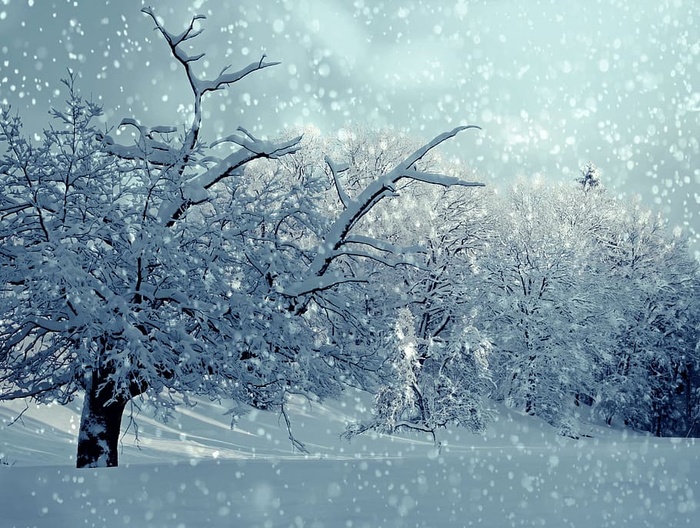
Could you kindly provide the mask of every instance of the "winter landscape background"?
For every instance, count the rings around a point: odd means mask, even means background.
[[[617,192],[641,193],[647,203],[661,209],[673,224],[687,225],[695,234],[700,230],[700,175],[698,171],[700,148],[692,133],[700,118],[700,51],[696,29],[700,7],[691,0],[642,1],[610,0],[558,2],[554,0],[386,1],[243,1],[200,0],[151,3],[161,16],[177,25],[194,13],[210,15],[210,28],[201,37],[213,71],[228,63],[244,63],[263,52],[283,63],[220,97],[212,126],[237,125],[272,136],[290,125],[314,126],[331,135],[351,122],[374,127],[389,126],[406,129],[414,136],[426,138],[460,123],[478,124],[485,129],[476,147],[469,139],[459,138],[448,148],[478,172],[504,181],[540,173],[555,181],[575,178],[581,166],[589,160],[597,164]],[[172,64],[165,59],[148,19],[140,14],[141,0],[87,2],[3,0],[0,4],[2,100],[11,101],[35,127],[44,126],[47,104],[60,104],[58,81],[69,67],[81,74],[81,89],[105,105],[105,119],[112,124],[129,115],[150,123],[165,123],[190,99]]]
[[[206,31],[197,42],[207,54],[201,70],[215,78],[223,64],[243,65],[264,53],[281,63],[207,99],[202,135],[210,140],[245,125],[241,151],[273,147],[253,136],[288,136],[290,127],[312,139],[296,170],[337,139],[342,153],[370,155],[363,163],[379,165],[372,142],[389,158],[407,149],[386,139],[394,132],[412,145],[458,125],[479,124],[483,131],[462,133],[442,148],[449,172],[487,182],[485,194],[458,194],[453,209],[444,195],[417,192],[406,214],[420,215],[434,199],[435,211],[464,211],[469,258],[427,261],[441,271],[427,280],[411,271],[402,280],[425,286],[433,311],[387,313],[366,296],[364,316],[378,317],[366,333],[342,335],[357,348],[338,354],[319,337],[326,330],[334,347],[343,312],[324,318],[306,306],[331,307],[333,290],[355,303],[362,295],[335,271],[328,286],[321,242],[314,259],[315,237],[347,236],[332,220],[336,209],[321,202],[322,224],[309,212],[313,235],[298,235],[298,224],[283,227],[278,261],[299,241],[300,262],[265,261],[268,219],[245,234],[262,242],[250,253],[266,266],[267,294],[236,305],[259,327],[239,328],[253,344],[237,352],[241,370],[227,371],[228,380],[260,375],[261,385],[245,394],[232,385],[236,401],[177,406],[164,425],[151,417],[162,412],[136,399],[124,416],[119,469],[74,470],[80,401],[39,407],[21,400],[0,404],[0,510],[9,526],[677,526],[694,525],[700,461],[695,439],[697,408],[697,297],[697,269],[681,255],[677,226],[682,226],[696,251],[700,197],[700,146],[694,136],[700,114],[700,46],[694,29],[700,8],[690,1],[570,3],[497,1],[423,2],[216,2],[153,3],[166,26],[178,29],[196,13],[207,14]],[[124,116],[151,125],[188,120],[192,112],[180,69],[167,56],[140,2],[0,2],[0,101],[22,114],[27,130],[38,131],[48,123],[45,109],[70,97],[65,68],[77,73],[76,89],[106,107],[99,123],[113,128]],[[215,328],[210,343],[231,341],[225,313],[215,306],[188,320],[201,306],[172,287],[167,295],[114,290],[137,307],[131,314],[156,313],[130,334],[102,318],[94,328],[110,358],[114,345],[172,340],[179,330],[160,327],[159,310],[165,304],[184,317],[182,344],[196,357],[200,329]],[[337,262],[379,278],[378,295],[400,276],[355,260],[358,255],[397,267],[385,254],[406,255],[379,239],[412,243],[411,222],[392,232],[392,218],[403,218],[398,205],[364,216],[367,235],[339,239]],[[335,382],[363,383],[363,340],[381,350],[380,335],[399,350],[384,354],[397,378],[381,389],[374,406],[370,395],[354,391],[319,403],[314,395],[336,396]],[[258,331],[263,348],[279,339],[288,386],[277,393],[264,383],[276,374],[257,364]],[[362,167],[343,175],[329,162],[340,205],[351,211],[363,195]],[[148,388],[194,372],[185,358],[169,371],[168,360],[138,363]],[[3,294],[11,307],[26,285],[8,256]],[[180,213],[170,208],[166,183],[155,215],[179,239]],[[20,191],[2,197],[8,255],[14,255],[13,217]],[[4,342],[22,346],[13,306],[2,321]],[[397,407],[432,404],[433,420],[411,422]],[[262,167],[253,165],[250,188],[277,182]],[[187,199],[218,201],[189,183],[179,189]],[[228,276],[233,285],[251,283],[256,295],[266,286],[244,274]],[[125,236],[124,275],[140,250]],[[477,324],[440,334],[456,314]],[[56,331],[63,315],[35,323],[39,333]],[[133,152],[107,138],[107,151],[126,160]],[[420,181],[443,184],[453,177],[417,171]],[[373,431],[405,427],[423,431],[386,437]],[[521,336],[539,345],[536,353],[515,350]],[[453,244],[438,224],[429,243]],[[115,199],[108,225],[130,206]],[[660,211],[669,221],[665,232],[646,211]],[[278,412],[239,412],[246,401]],[[677,438],[658,438],[622,426],[629,424]],[[269,226],[285,214],[284,203],[272,206]],[[151,258],[153,276],[166,258],[155,249]],[[194,300],[199,292],[195,279],[181,282]],[[219,366],[211,362],[200,379],[213,380]],[[510,273],[525,289],[523,300],[506,277]],[[163,166],[144,157],[134,171]],[[182,274],[198,273],[195,251]],[[200,230],[201,217],[194,215],[181,224]],[[615,302],[600,314],[608,287]],[[448,313],[441,326],[425,314]],[[560,393],[571,399],[563,412],[557,404]],[[88,245],[97,252],[116,248],[113,238],[104,247]],[[306,258],[316,275],[303,280]],[[578,238],[588,217],[598,223]],[[360,357],[344,371],[335,362]],[[142,234],[153,228],[145,208]],[[468,271],[491,280],[469,283]],[[20,380],[5,368],[2,383]],[[136,383],[121,367],[110,372]],[[89,306],[101,309],[102,289]],[[446,261],[465,264],[454,275]],[[595,194],[601,174],[607,194]],[[591,276],[612,264],[612,275]],[[119,313],[106,300],[103,314]],[[530,268],[522,273],[520,247]],[[487,360],[491,340],[499,354]],[[297,147],[287,138],[285,157]],[[439,426],[442,419],[467,429]],[[230,411],[242,417],[232,426]],[[36,210],[56,211],[40,202]],[[347,314],[363,316],[347,304]]]

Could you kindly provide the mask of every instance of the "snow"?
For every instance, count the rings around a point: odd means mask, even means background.
[[[498,419],[482,437],[454,430],[443,434],[441,451],[426,437],[361,436],[348,443],[338,437],[346,422],[360,416],[367,402],[350,395],[344,401],[309,405],[297,400],[291,407],[296,436],[305,442],[310,455],[292,452],[284,427],[273,414],[259,413],[242,418],[232,431],[223,406],[201,401],[193,408],[180,407],[166,426],[144,415],[139,416],[140,450],[129,433],[124,436],[120,468],[77,470],[70,466],[78,417],[76,406],[31,408],[16,425],[0,427],[0,450],[9,466],[0,466],[0,507],[4,526],[62,528],[85,526],[114,527],[359,527],[440,526],[667,527],[696,526],[700,493],[700,446],[692,439],[662,439],[590,425],[591,438],[565,439],[544,423],[500,407]],[[24,408],[19,402],[0,406],[0,415],[5,422]]]
[[[269,7],[243,0],[237,13],[212,0],[207,33],[218,42],[205,55],[218,65],[225,46],[242,56],[264,57],[266,52],[289,66],[247,81],[245,94],[218,97],[203,112],[216,114],[214,130],[234,122],[269,134],[286,122],[337,129],[350,120],[411,127],[412,132],[441,129],[479,117],[488,130],[475,141],[456,145],[466,162],[501,179],[520,172],[570,178],[583,159],[596,158],[615,185],[641,192],[676,222],[698,231],[698,142],[692,138],[700,96],[697,90],[699,45],[692,38],[697,9],[693,0],[668,0],[640,5],[630,2],[539,2],[535,11],[507,2],[450,2],[438,7],[419,0],[371,7],[365,2],[271,2]],[[338,437],[347,423],[362,416],[353,396],[343,402],[292,406],[294,432],[312,454],[294,453],[278,416],[252,413],[230,429],[225,406],[199,401],[195,408],[179,407],[170,423],[162,424],[139,412],[134,423],[126,416],[120,469],[73,470],[79,405],[32,408],[10,427],[24,408],[22,402],[0,405],[0,517],[2,526],[178,526],[691,526],[697,524],[700,465],[695,439],[660,439],[590,425],[590,438],[564,439],[546,424],[503,409],[483,437],[455,431],[443,434],[441,451],[424,437],[361,436],[348,445]],[[66,2],[42,9],[31,0],[0,0],[1,65],[0,101],[24,110],[38,107],[31,122],[44,124],[46,103],[63,99],[57,83],[68,63],[83,73],[82,90],[106,105],[105,128],[113,127],[122,115],[137,115],[146,122],[168,122],[189,110],[187,87],[138,11],[141,2]],[[258,61],[238,71],[188,79],[195,93],[202,94],[275,63]],[[184,184],[183,197],[191,201],[203,200],[222,171],[212,169]],[[229,155],[222,166],[228,171],[271,144],[248,135],[236,142],[248,149]],[[346,212],[328,238],[338,241],[353,217]],[[339,251],[331,242],[314,264],[318,270]],[[315,279],[292,286],[298,294],[327,286]],[[147,143],[168,164],[173,154],[163,143]],[[160,217],[171,219],[180,202],[165,204]],[[182,18],[176,6],[158,10],[173,20]],[[135,157],[136,149],[112,144],[118,154]],[[437,175],[415,172],[412,177],[439,183]],[[280,155],[296,148],[297,139],[280,147]],[[197,58],[182,50],[182,64]],[[228,29],[217,26],[215,16],[229,23]],[[375,244],[370,238],[345,241]],[[205,2],[198,0],[190,8],[200,10]],[[132,437],[137,423],[140,442]]]

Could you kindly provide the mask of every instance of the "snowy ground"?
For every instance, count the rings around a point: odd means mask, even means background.
[[[562,438],[541,422],[501,409],[500,417],[483,437],[456,431],[443,436],[444,447],[439,453],[427,438],[364,437],[349,444],[337,436],[357,411],[356,402],[309,407],[299,404],[294,411],[297,437],[305,441],[311,455],[295,454],[277,417],[263,413],[246,417],[232,430],[221,406],[201,402],[195,409],[182,408],[167,426],[140,415],[140,448],[126,435],[119,469],[73,470],[75,428],[79,417],[74,409],[58,407],[30,409],[17,424],[8,427],[6,423],[25,407],[19,404],[0,406],[0,456],[13,466],[0,466],[0,526],[61,528],[92,527],[357,527],[442,526],[657,527],[698,526],[700,517],[700,443],[690,439],[660,439],[591,426],[592,437],[576,441]]]

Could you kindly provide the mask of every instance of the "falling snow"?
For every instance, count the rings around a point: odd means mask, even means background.
[[[574,181],[583,162],[594,160],[614,194],[637,195],[689,236],[700,258],[700,56],[700,4],[695,0],[526,1],[496,2],[400,0],[373,2],[363,0],[179,1],[152,0],[153,7],[162,18],[177,27],[195,13],[206,14],[206,60],[196,66],[216,76],[216,65],[246,63],[262,54],[283,64],[208,100],[209,139],[234,124],[271,137],[293,127],[315,127],[329,134],[351,124],[402,129],[412,136],[428,136],[460,124],[479,124],[483,130],[476,140],[457,139],[447,150],[490,181],[507,184],[519,176],[542,174],[554,181]],[[0,511],[9,526],[232,526],[692,526],[698,517],[700,452],[692,439],[658,439],[591,424],[591,437],[576,441],[559,437],[546,425],[507,410],[484,438],[449,433],[440,451],[426,438],[366,438],[347,445],[336,437],[358,412],[351,400],[311,408],[299,403],[300,433],[316,445],[310,456],[293,453],[275,417],[252,417],[232,431],[222,409],[205,401],[166,426],[142,417],[141,450],[130,433],[123,439],[126,466],[110,472],[75,471],[64,464],[72,455],[77,416],[74,409],[33,409],[21,423],[7,426],[23,407],[0,406]],[[132,116],[146,123],[175,123],[192,112],[192,102],[177,66],[163,59],[163,45],[139,10],[145,2],[105,0],[0,0],[0,104],[9,104],[23,116],[28,131],[45,127],[47,107],[60,105],[67,93],[59,82],[68,69],[77,72],[80,92],[104,105],[103,126],[109,128]]]
[[[299,434],[315,442],[311,454],[293,453],[275,415],[250,415],[231,431],[222,406],[200,401],[195,409],[178,411],[170,424],[161,424],[141,415],[140,443],[137,447],[131,434],[123,438],[124,466],[107,471],[77,470],[62,464],[73,454],[72,433],[66,425],[78,420],[77,410],[54,408],[30,412],[23,427],[0,425],[0,458],[13,466],[0,467],[0,507],[9,525],[66,528],[80,525],[114,527],[133,525],[163,528],[182,527],[276,526],[283,527],[391,526],[404,527],[467,526],[679,527],[692,526],[700,510],[700,451],[695,440],[655,438],[591,426],[591,438],[578,441],[559,437],[545,423],[502,409],[499,421],[482,437],[455,431],[444,438],[442,450],[435,449],[430,439],[418,437],[359,437],[349,443],[337,437],[345,422],[362,412],[364,406],[351,398],[342,402],[310,407],[299,400],[294,407]],[[20,404],[0,409],[0,416],[5,423],[23,408]]]

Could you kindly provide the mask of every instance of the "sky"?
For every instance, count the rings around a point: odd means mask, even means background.
[[[573,181],[586,161],[593,161],[602,171],[604,184],[616,194],[640,193],[645,204],[663,213],[672,225],[685,226],[689,233],[700,232],[700,40],[700,3],[695,0],[270,0],[151,0],[150,4],[172,32],[182,31],[193,14],[206,14],[195,48],[206,53],[198,66],[213,76],[229,63],[236,69],[259,59],[263,53],[281,65],[248,77],[227,92],[212,95],[205,103],[208,135],[242,126],[261,135],[274,136],[291,127],[315,127],[331,135],[348,126],[393,127],[424,140],[460,124],[478,124],[483,131],[463,133],[445,149],[487,180],[505,184],[519,177],[543,176],[554,181]],[[24,117],[28,132],[40,131],[48,122],[47,110],[66,98],[60,80],[70,68],[80,75],[78,89],[105,106],[104,127],[114,127],[126,116],[148,125],[184,125],[190,100],[186,80],[141,8],[142,0],[0,0],[0,102],[12,105]]]

